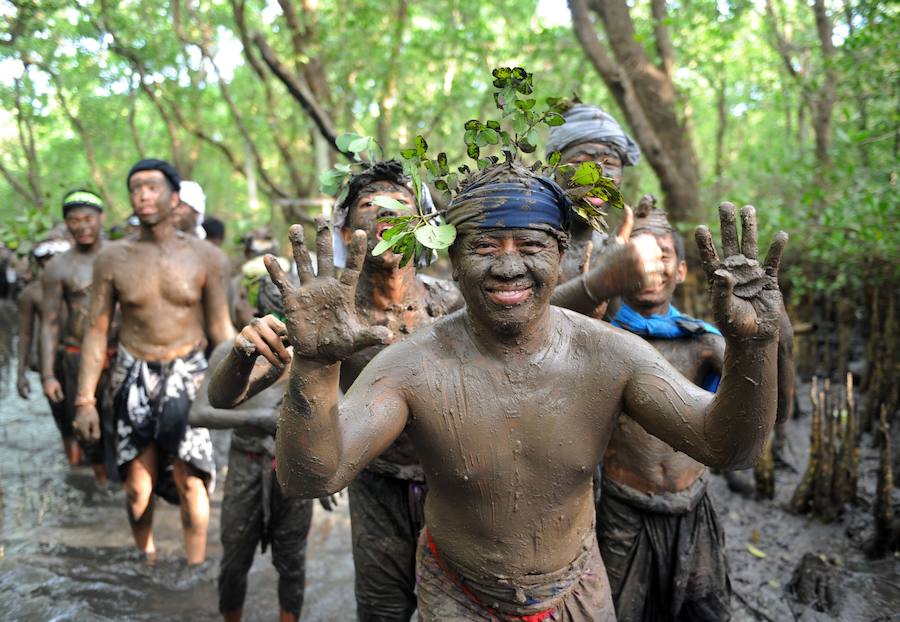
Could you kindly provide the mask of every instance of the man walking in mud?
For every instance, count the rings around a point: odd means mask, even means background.
[[[259,366],[245,368],[245,373],[234,379],[240,392],[248,392],[253,370],[257,367],[275,371],[278,380],[232,409],[218,409],[209,404],[208,387],[212,374],[205,378],[190,413],[190,424],[214,429],[233,429],[230,446],[220,525],[223,550],[218,581],[219,607],[225,622],[237,622],[242,618],[248,575],[253,562],[255,548],[261,544],[262,552],[271,545],[273,564],[278,574],[279,622],[294,622],[299,619],[304,600],[306,547],[313,511],[312,500],[285,496],[275,477],[274,450],[278,411],[286,388],[287,374],[259,358]],[[283,332],[284,328],[276,316],[283,316],[281,295],[266,277],[267,286],[261,289],[258,304],[259,313],[264,316],[243,327],[236,340],[242,350],[252,349],[260,331],[273,330]],[[213,370],[235,346],[231,340],[216,347],[209,359]],[[321,506],[330,512],[334,507],[333,499],[327,497],[320,499]],[[291,355],[286,351],[281,353],[287,360]]]
[[[360,323],[355,307],[355,287],[366,246],[365,232],[354,232],[347,268],[338,280],[319,236],[319,276],[314,276],[298,225],[291,229],[301,286],[292,286],[276,262],[266,262],[285,299],[287,336],[295,352],[277,438],[278,477],[291,493],[311,497],[338,491],[403,433],[411,440],[428,479],[429,489],[417,571],[420,620],[534,615],[538,619],[591,620],[615,618],[596,541],[591,480],[621,408],[660,438],[704,462],[726,468],[754,462],[774,421],[778,292],[774,279],[787,236],[779,235],[764,265],[756,261],[755,227],[745,227],[742,252],[719,261],[706,228],[697,232],[704,263],[710,270],[716,319],[726,330],[725,372],[716,397],[689,383],[645,342],[625,332],[549,306],[565,243],[569,206],[559,186],[511,162],[485,169],[451,203],[447,218],[459,231],[450,253],[455,277],[468,306],[385,350],[366,367],[342,400],[338,400],[341,361],[365,345],[390,339],[389,330]]]
[[[161,160],[143,160],[134,165],[126,178],[131,202],[140,223],[139,236],[106,245],[95,260],[89,316],[82,348],[75,429],[81,439],[96,442],[100,434],[95,395],[105,358],[108,330],[116,303],[121,311],[118,354],[110,379],[116,419],[117,464],[126,486],[128,514],[137,548],[151,559],[156,555],[152,534],[153,493],[164,484],[170,467],[180,507],[188,565],[204,561],[209,510],[208,485],[215,472],[209,431],[188,426],[188,410],[207,367],[203,353],[208,338],[213,346],[234,336],[227,308],[221,250],[176,230],[172,214],[179,201],[179,176],[171,165]]]
[[[94,262],[102,247],[103,203],[99,196],[86,190],[74,190],[63,198],[63,217],[66,226],[75,243],[73,248],[50,261],[42,275],[41,372],[43,391],[49,401],[63,409],[65,429],[69,431],[69,442],[75,442],[71,432],[75,414],[75,399],[77,392],[82,340],[86,327]],[[87,444],[82,448],[92,467],[98,484],[105,485],[108,479],[105,466],[106,446],[112,448],[111,437],[115,432],[110,412],[103,407],[109,359],[114,355],[115,336],[111,330],[108,341],[109,348],[102,375],[95,395],[101,415],[100,442]]]
[[[415,553],[419,534],[423,525],[426,486],[422,468],[408,440],[402,436],[355,478],[349,488],[357,615],[359,620],[408,620],[416,609],[415,584]],[[386,327],[400,339],[462,305],[459,293],[452,284],[416,274],[414,265],[400,266],[400,256],[388,251],[378,256],[366,256],[355,293],[356,307],[361,320],[370,326]],[[335,207],[333,220],[335,232],[333,247],[324,227],[318,252],[329,265],[333,248],[338,264],[343,265],[348,244],[355,229],[366,231],[371,252],[384,229],[377,218],[412,214],[415,209],[415,198],[399,162],[379,162],[350,180],[347,194]],[[284,370],[291,357],[278,342],[273,351],[260,334],[274,336],[272,326],[284,328],[279,321],[269,317],[251,323],[238,339],[252,338],[252,345],[237,346],[224,365],[216,371],[210,393],[213,404],[229,407],[244,399],[242,392],[252,365],[260,353],[275,354],[276,369],[263,364],[262,373]],[[341,390],[348,390],[362,370],[381,348],[372,346],[355,353],[344,362],[341,375]],[[267,281],[260,289],[260,300],[280,296],[274,285]],[[380,206],[375,202],[380,198],[395,201],[394,208]]]

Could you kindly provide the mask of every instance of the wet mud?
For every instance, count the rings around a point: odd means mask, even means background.
[[[796,515],[786,511],[792,495],[804,472],[808,454],[811,405],[808,398],[808,386],[799,387],[801,417],[787,421],[785,458],[793,468],[778,468],[775,473],[775,498],[771,500],[756,500],[731,492],[722,477],[711,477],[710,489],[725,531],[730,574],[733,587],[733,620],[874,621],[900,620],[900,556],[890,556],[877,560],[867,559],[863,551],[864,545],[873,533],[872,505],[875,497],[878,466],[878,450],[872,448],[867,434],[862,439],[859,473],[858,505],[848,505],[842,516],[829,525],[807,515]],[[797,602],[785,592],[794,571],[806,552],[824,557],[834,577],[831,583],[836,601],[832,612],[821,612]],[[748,544],[766,555],[763,559],[750,552]],[[895,488],[894,499],[897,507],[900,496]]]
[[[153,531],[160,555],[156,566],[148,566],[133,547],[121,490],[101,491],[95,486],[89,465],[69,469],[37,374],[30,374],[32,400],[21,400],[15,392],[15,306],[0,301],[0,521],[0,621],[85,620],[219,620],[216,582],[221,551],[219,524],[229,434],[214,434],[219,482],[212,501],[207,562],[197,569],[185,567],[178,508],[161,501],[156,506]],[[305,621],[355,620],[349,522],[346,497],[342,497],[339,509],[330,514],[316,506],[308,543],[306,593],[301,619]],[[244,619],[249,621],[278,619],[277,575],[271,564],[270,552],[260,556],[258,550],[250,574]]]

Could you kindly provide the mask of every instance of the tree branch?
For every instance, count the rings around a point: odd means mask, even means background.
[[[40,175],[39,162],[36,151],[32,124],[29,115],[24,114],[21,92],[25,72],[23,72],[23,79],[15,79],[15,102],[17,113],[16,117],[19,140],[25,156],[27,165],[27,179],[35,204],[39,209],[43,209],[45,203],[39,179]],[[27,73],[28,66],[24,65]]]
[[[655,40],[657,51],[660,57],[661,68],[662,68],[669,80],[671,80],[673,75],[675,63],[675,51],[666,22],[668,18],[666,0],[652,0],[651,5],[651,10],[653,18]]]
[[[288,72],[260,33],[255,33],[253,39],[265,63],[312,119],[321,134],[332,147],[336,151],[348,159],[353,161],[353,155],[343,152],[337,147],[336,140],[337,136],[332,121],[326,112],[322,109],[305,83]]]
[[[765,9],[775,41],[775,48],[782,60],[789,75],[796,80],[800,80],[801,76],[799,71],[795,68],[793,64],[791,51],[793,46],[786,38],[781,31],[777,15],[773,5],[772,0],[765,0]]]

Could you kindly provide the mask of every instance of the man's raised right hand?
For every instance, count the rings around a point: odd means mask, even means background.
[[[323,364],[329,364],[345,359],[355,352],[370,346],[389,343],[393,335],[386,327],[364,325],[359,319],[355,305],[356,287],[367,249],[367,237],[365,232],[358,230],[353,233],[348,255],[346,267],[337,279],[334,265],[331,232],[325,220],[320,217],[317,221],[317,239],[316,243],[318,274],[314,272],[311,259],[305,245],[302,225],[292,225],[289,233],[300,282],[299,287],[292,284],[274,256],[268,254],[264,260],[272,280],[282,294],[288,340],[293,347],[295,356]]]

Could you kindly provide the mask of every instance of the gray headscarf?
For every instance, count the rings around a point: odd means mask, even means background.
[[[563,125],[551,127],[547,143],[547,154],[557,151],[561,152],[572,145],[587,142],[599,142],[612,144],[620,151],[624,165],[635,165],[640,157],[640,149],[633,139],[627,135],[617,121],[610,115],[598,107],[585,104],[576,104],[563,114],[566,121]]]

